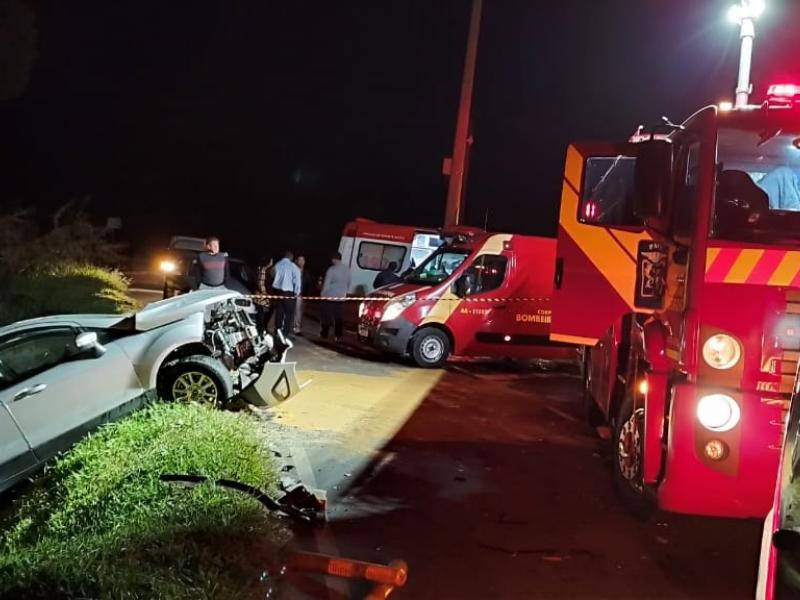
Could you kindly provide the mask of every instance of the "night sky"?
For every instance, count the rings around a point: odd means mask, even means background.
[[[0,104],[3,206],[36,206],[40,212],[74,198],[91,197],[90,209],[95,218],[122,217],[125,235],[139,251],[164,246],[170,234],[220,234],[227,250],[250,255],[290,245],[312,254],[335,245],[344,222],[357,216],[408,224],[441,225],[446,188],[441,159],[451,154],[470,5],[469,0],[344,1],[247,1],[41,0],[35,3],[39,56],[23,96]],[[701,106],[733,97],[738,56],[738,29],[724,19],[730,0],[485,0],[473,119],[474,138],[466,209],[467,223],[482,226],[487,210],[491,230],[554,235],[564,152],[570,139],[626,139],[640,123],[655,124],[663,114],[680,121]],[[756,96],[770,81],[800,75],[800,1],[769,0],[769,12],[758,24],[754,78]]]

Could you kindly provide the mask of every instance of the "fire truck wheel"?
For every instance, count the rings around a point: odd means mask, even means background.
[[[589,425],[593,428],[606,424],[605,418],[592,395],[592,374],[591,349],[586,347],[583,352],[583,360],[582,369],[584,390],[583,391],[583,396],[584,414]]]
[[[438,368],[443,366],[446,362],[451,351],[451,346],[450,341],[446,333],[437,328],[427,327],[420,330],[414,334],[411,343],[411,353],[417,365],[426,368]]]
[[[633,514],[641,518],[647,518],[653,511],[655,507],[652,501],[649,497],[643,481],[643,444],[644,408],[633,409],[633,398],[631,393],[627,393],[625,399],[620,408],[614,427],[614,457],[613,464],[615,484],[624,506]]]

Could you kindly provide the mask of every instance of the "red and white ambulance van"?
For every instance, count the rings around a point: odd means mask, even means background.
[[[360,218],[346,224],[340,241],[339,250],[343,261],[350,268],[351,284],[348,293],[354,296],[364,296],[372,291],[375,277],[393,262],[397,265],[396,272],[400,274],[417,267],[435,251],[442,242],[438,230],[410,226],[386,224]]]
[[[441,234],[446,242],[400,282],[379,289],[359,307],[359,338],[385,352],[411,356],[421,367],[440,367],[452,356],[570,359],[576,358],[575,346],[551,341],[549,335],[551,317],[550,300],[554,278],[556,243],[554,239],[518,235],[490,233],[473,228],[459,228],[452,233]]]

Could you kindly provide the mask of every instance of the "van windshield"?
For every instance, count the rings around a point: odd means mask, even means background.
[[[422,285],[434,285],[444,281],[453,274],[469,255],[469,251],[445,247],[441,247],[419,266],[410,273],[404,280],[408,283]]]

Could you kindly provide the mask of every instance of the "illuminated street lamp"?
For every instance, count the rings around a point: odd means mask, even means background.
[[[748,105],[751,91],[750,75],[752,63],[752,57],[755,34],[755,20],[761,16],[766,8],[765,0],[743,0],[738,4],[732,5],[727,16],[732,22],[740,25],[741,50],[735,107],[743,107]]]

